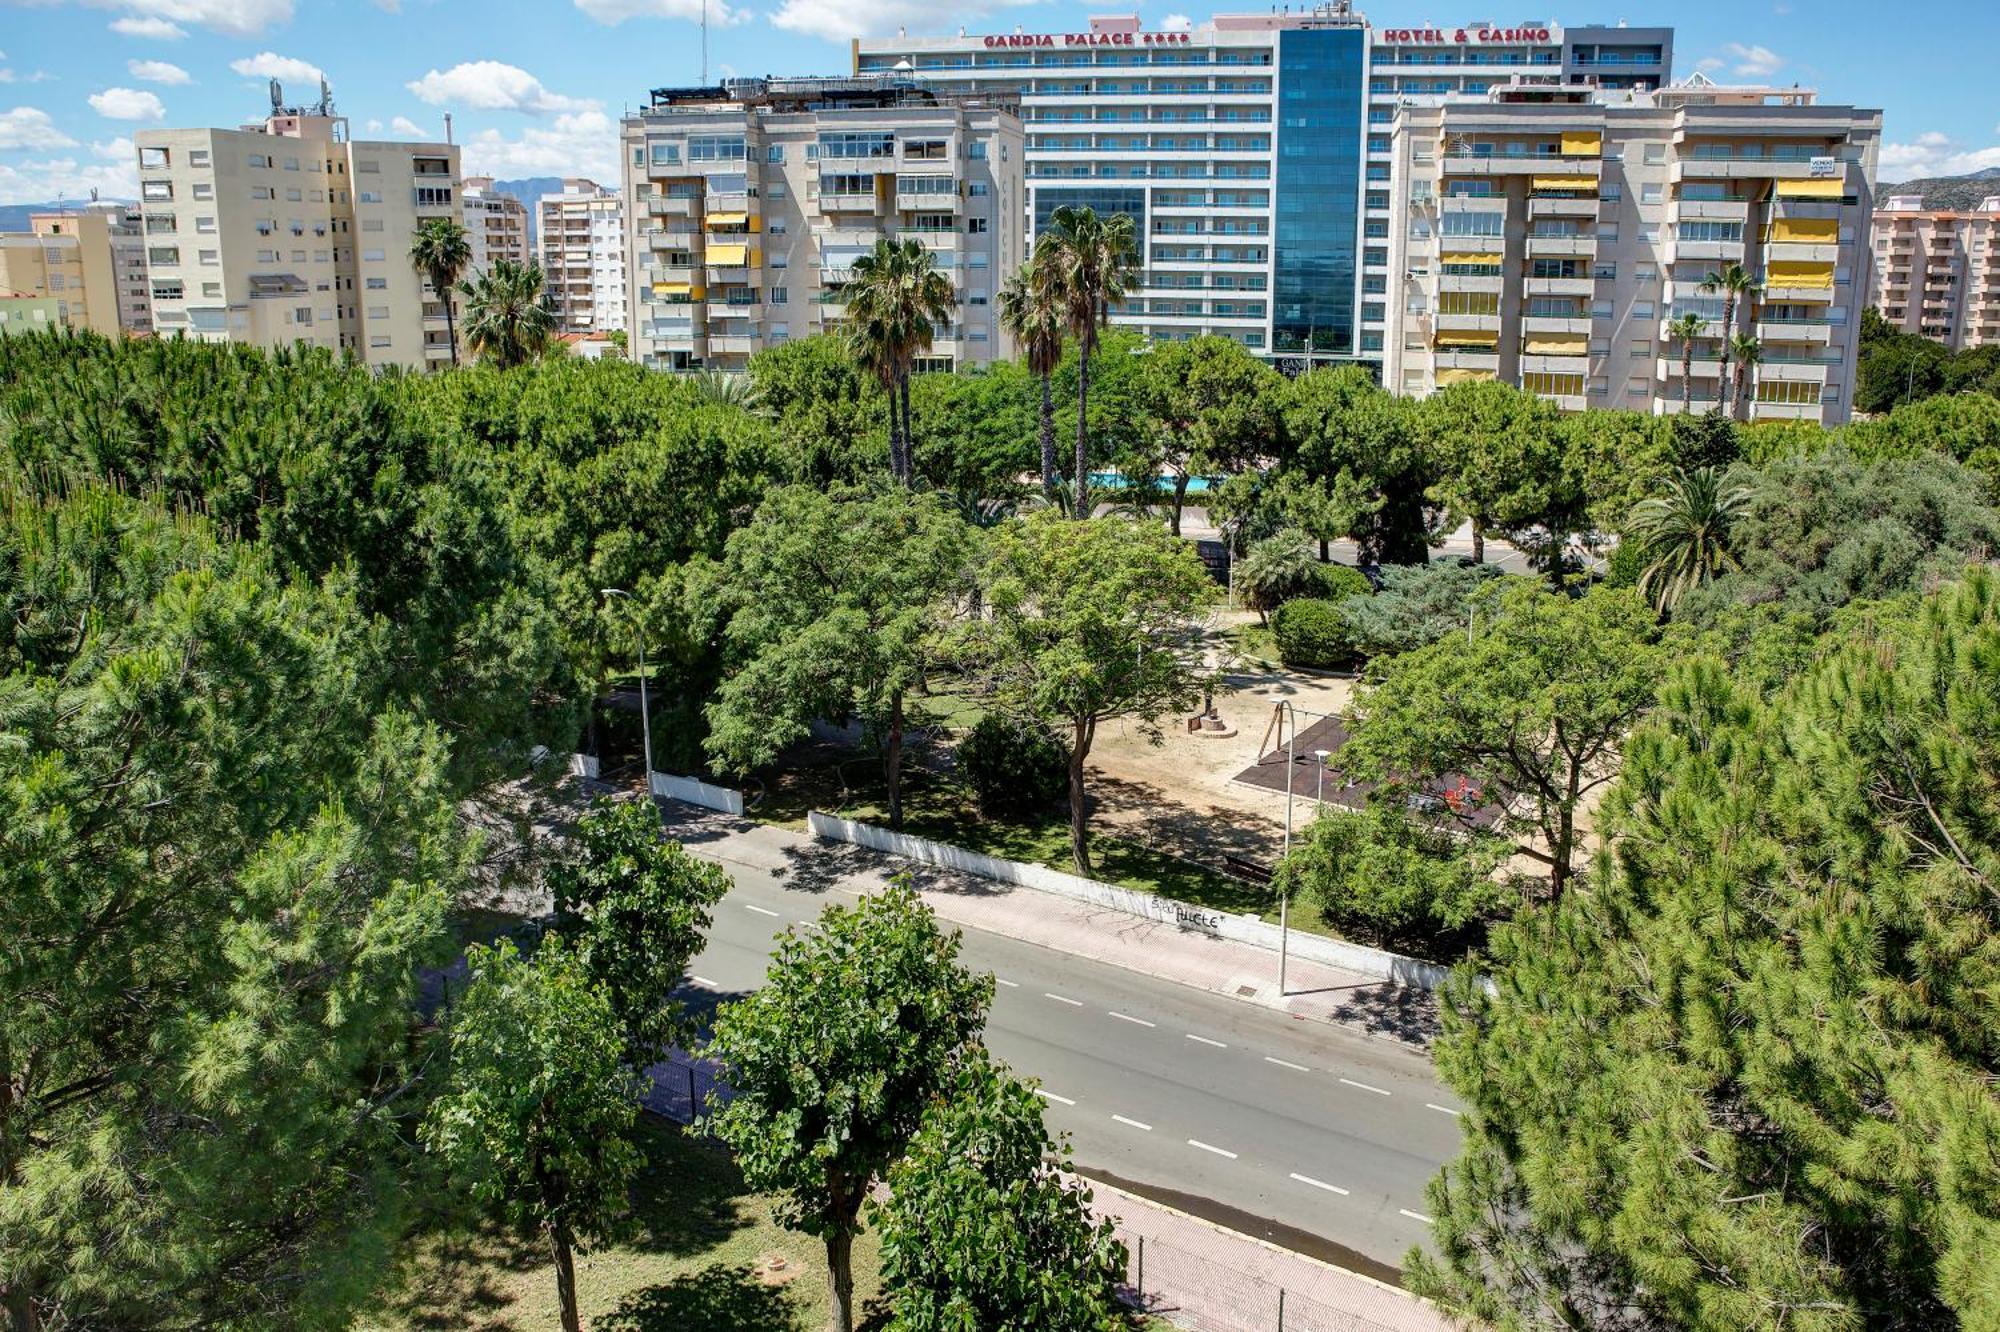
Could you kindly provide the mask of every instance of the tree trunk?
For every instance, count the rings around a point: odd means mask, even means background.
[[[1040,410],[1040,442],[1042,489],[1045,498],[1053,499],[1056,493],[1057,468],[1051,374],[1045,373],[1040,376],[1041,401]]]
[[[455,323],[452,305],[450,284],[446,283],[439,291],[440,298],[444,306],[452,368],[458,368],[460,363],[455,331]],[[434,277],[433,282],[434,288],[439,286]]]
[[[552,1221],[547,1226],[556,1273],[561,1325],[565,1332],[582,1332],[577,1300],[571,1239],[566,1223]]]
[[[885,752],[885,776],[889,805],[889,816],[892,829],[900,830],[902,826],[903,812],[900,786],[905,718],[903,693],[898,689],[891,697],[890,717]]]
[[[853,1332],[853,1279],[851,1265],[852,1234],[844,1229],[837,1229],[827,1235],[825,1242],[832,1309],[830,1326],[833,1332]]]
[[[901,422],[895,378],[891,376],[885,386],[888,401],[889,445],[889,462],[893,480],[899,483],[903,481],[902,463]]]
[[[1718,412],[1725,416],[1730,415],[1731,405],[1730,351],[1729,339],[1733,332],[1735,305],[1734,296],[1725,298],[1721,335],[1718,387]]]
[[[1070,832],[1073,857],[1078,873],[1086,877],[1092,876],[1094,872],[1089,853],[1087,834],[1087,811],[1085,781],[1085,766],[1093,728],[1090,722],[1078,721],[1072,725],[1072,745],[1069,766],[1070,800]]]
[[[0,1031],[0,1191],[11,1188],[16,1182],[26,1131],[16,1123],[26,1099],[25,1074],[16,1072],[13,1066],[10,1045]],[[0,1283],[0,1310],[4,1310],[8,1332],[38,1332],[39,1319],[29,1287],[18,1283]]]
[[[1481,518],[1475,516],[1472,521],[1472,559],[1475,564],[1483,563],[1485,555],[1484,522]]]
[[[901,377],[899,392],[901,403],[904,459],[903,464],[903,479],[906,486],[914,486],[914,443],[910,401],[910,381],[909,372],[905,371]]]
[[[1176,476],[1173,494],[1173,500],[1170,523],[1170,533],[1177,538],[1181,535],[1182,515],[1191,478],[1184,474]]]
[[[1565,810],[1558,818],[1557,835],[1551,851],[1550,903],[1554,905],[1560,903],[1572,874],[1571,862],[1574,836],[1572,812]]]
[[[1318,558],[1323,564],[1330,561],[1330,539],[1321,535],[1318,539]]]
[[[1691,378],[1692,346],[1691,341],[1684,346],[1682,361],[1682,384],[1683,416],[1688,415],[1691,411]]]
[[[1074,451],[1075,474],[1074,517],[1084,520],[1092,515],[1089,495],[1087,443],[1087,409],[1090,361],[1088,347],[1079,346],[1078,413]]]

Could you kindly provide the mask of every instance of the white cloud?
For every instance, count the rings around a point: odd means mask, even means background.
[[[1188,15],[1175,13],[1164,16],[1159,25],[1161,31],[1173,32],[1188,31],[1192,29],[1192,20]]]
[[[90,146],[94,156],[106,161],[129,163],[136,159],[136,145],[130,137],[119,137],[106,141],[93,141]]]
[[[846,46],[853,36],[890,36],[900,28],[929,33],[938,28],[940,10],[932,0],[786,0],[770,19],[775,26],[820,37]],[[949,11],[959,21],[982,18],[1028,0],[969,0]]]
[[[186,70],[169,62],[153,60],[129,60],[127,69],[135,79],[167,85],[182,85],[191,82],[191,77]]]
[[[254,56],[230,61],[230,68],[239,75],[304,83],[315,83],[325,77],[321,68],[309,62],[264,50]]]
[[[165,40],[180,40],[187,36],[185,29],[170,21],[158,18],[125,17],[113,21],[109,26],[110,30],[121,35],[135,38]]]
[[[141,20],[163,20],[174,25],[193,25],[229,36],[253,38],[273,26],[289,23],[294,16],[294,0],[86,0],[87,3],[107,4]]]
[[[422,78],[408,83],[407,88],[424,102],[436,105],[451,104],[486,110],[512,110],[541,115],[595,111],[601,105],[593,100],[573,98],[551,92],[533,75],[519,67],[488,60],[462,63],[446,71],[432,70]]]
[[[370,118],[365,125],[365,131],[371,134],[379,133],[383,131],[385,127],[383,122],[378,118]]]
[[[528,175],[584,175],[605,183],[615,182],[619,174],[617,125],[600,110],[557,115],[548,125],[528,128],[518,138],[509,138],[496,130],[488,130],[463,143],[462,151],[466,174],[510,178]]]
[[[1783,57],[1761,45],[1747,45],[1732,42],[1724,45],[1723,52],[1733,63],[1733,72],[1736,76],[1746,78],[1770,78],[1785,62]]]
[[[401,14],[401,0],[373,0],[376,6],[387,13],[396,14]]]
[[[577,9],[600,24],[616,25],[633,18],[655,18],[700,21],[703,16],[702,0],[573,0]],[[728,26],[749,21],[751,16],[747,11],[732,7],[724,0],[710,0],[706,19],[713,25]]]
[[[1942,133],[1933,131],[1920,134],[1913,143],[1885,143],[1880,150],[1877,176],[1886,183],[1918,178],[1963,175],[1994,167],[2000,167],[2000,144],[1979,149],[1966,149]],[[2000,127],[1996,127],[1995,134],[2000,137]]]
[[[39,108],[22,106],[0,112],[0,150],[22,149],[44,151],[74,147],[76,141],[56,128],[51,117]]]
[[[160,99],[152,92],[121,87],[112,87],[90,95],[87,100],[92,108],[105,118],[117,120],[158,120],[164,118],[165,109]]]
[[[81,201],[95,188],[103,197],[131,199],[138,195],[136,159],[128,155],[122,163],[82,164],[73,158],[27,161],[16,164],[0,163],[0,203],[36,203],[60,200]]]
[[[1697,68],[1703,72],[1712,73],[1725,67],[1726,62],[1720,58],[1711,56],[1703,58],[1697,62]]]
[[[390,129],[406,139],[427,139],[431,137],[431,132],[404,116],[399,115],[394,117],[390,123]]]

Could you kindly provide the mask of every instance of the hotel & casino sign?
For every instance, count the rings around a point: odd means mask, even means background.
[[[1554,40],[1552,29],[1544,27],[1492,28],[1491,27],[1438,29],[1384,29],[1381,35],[1382,43],[1390,45],[1430,45],[1459,43],[1495,45],[1514,44],[1546,44]]]

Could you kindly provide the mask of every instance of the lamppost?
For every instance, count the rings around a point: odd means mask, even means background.
[[[1296,712],[1290,700],[1280,700],[1281,713],[1290,723],[1287,734],[1286,813],[1284,836],[1284,856],[1288,857],[1292,840],[1293,822],[1293,782],[1295,770]],[[1287,991],[1286,978],[1288,963],[1288,914],[1289,892],[1288,887],[1281,891],[1281,941],[1279,987],[1280,997],[1284,997]]]
[[[1323,812],[1323,781],[1328,759],[1331,751],[1322,749],[1314,751],[1317,762],[1316,773],[1316,817]]]
[[[640,687],[642,719],[643,753],[645,768],[645,785],[649,800],[653,795],[652,780],[653,766],[650,742],[650,713],[647,686],[647,671],[643,622],[635,615],[634,619],[639,645]],[[600,593],[607,597],[633,601],[632,595],[628,591],[617,588],[603,588]]]

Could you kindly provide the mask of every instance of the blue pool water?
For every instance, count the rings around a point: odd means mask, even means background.
[[[1109,488],[1125,487],[1130,484],[1130,479],[1120,472],[1094,472],[1089,475],[1091,485]],[[1207,478],[1197,476],[1190,479],[1187,490],[1190,495],[1205,492],[1210,486]],[[1170,494],[1173,488],[1174,478],[1170,475],[1162,475],[1159,479],[1159,488]]]

